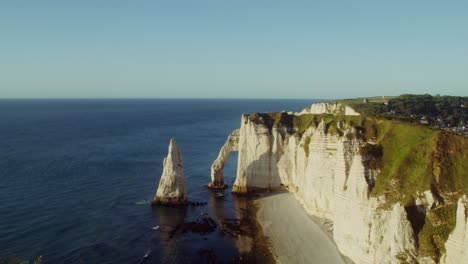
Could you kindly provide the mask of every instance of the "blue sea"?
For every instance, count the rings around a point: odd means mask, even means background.
[[[221,227],[233,222],[239,223],[244,200],[231,194],[230,189],[215,191],[207,189],[206,185],[210,180],[210,167],[231,131],[239,127],[242,113],[290,110],[299,111],[315,100],[235,100],[117,99],[44,99],[30,100],[2,99],[0,103],[0,260],[14,256],[24,260],[32,260],[41,255],[43,263],[200,263],[204,262],[231,263],[239,259],[239,249],[243,243],[238,236],[226,234]],[[153,207],[149,204],[155,193],[162,170],[162,162],[167,153],[168,144],[171,137],[175,137],[183,155],[190,201],[208,202],[206,206],[168,207]],[[202,216],[209,216],[217,222],[217,229],[210,233],[174,232],[175,226],[198,219]],[[227,183],[231,186],[235,178],[237,155],[233,152],[224,170]],[[224,193],[222,200],[215,193]]]

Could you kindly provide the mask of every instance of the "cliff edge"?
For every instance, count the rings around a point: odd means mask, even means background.
[[[451,251],[445,249],[445,244],[455,225],[455,203],[468,189],[467,169],[468,159],[466,152],[468,143],[465,137],[402,122],[387,120],[361,115],[345,115],[345,111],[337,111],[337,106],[323,105],[298,113],[258,113],[242,115],[237,148],[239,152],[237,175],[232,191],[239,193],[286,188],[301,202],[308,213],[333,220],[334,224],[333,237],[340,251],[357,263],[436,263],[444,253],[450,261]]]

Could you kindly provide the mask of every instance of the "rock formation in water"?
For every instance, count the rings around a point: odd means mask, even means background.
[[[213,163],[211,167],[211,182],[208,184],[208,188],[219,189],[225,188],[223,170],[224,166],[228,158],[229,158],[230,152],[234,151],[238,151],[239,129],[235,129],[229,136],[225,143],[222,147],[217,158]]]
[[[272,190],[285,187],[301,202],[308,213],[333,220],[334,226],[333,237],[340,251],[357,263],[401,263],[423,261],[431,262],[435,257],[426,257],[418,254],[417,236],[412,226],[406,208],[399,202],[388,203],[386,195],[371,195],[381,169],[373,165],[375,157],[363,150],[372,149],[378,135],[363,137],[363,133],[371,134],[366,128],[339,120],[332,124],[324,121],[322,115],[313,116],[305,112],[317,114],[335,114],[341,106],[324,104],[313,106],[299,114],[273,113],[248,115],[244,114],[241,119],[241,126],[238,133],[238,164],[236,180],[231,191],[238,193],[244,193],[259,190]],[[464,259],[466,250],[465,235],[467,231],[466,207],[461,207],[459,202],[457,228],[448,240],[446,263],[452,263],[452,255],[457,259]],[[439,201],[434,196],[430,190],[413,193],[415,204],[421,208],[423,216],[428,211],[439,205]],[[347,110],[351,117],[351,122],[361,122],[355,111]],[[307,119],[312,125],[303,126]],[[340,115],[346,115],[344,110]],[[218,173],[222,166],[218,166]]]
[[[168,153],[167,157],[163,160],[163,171],[156,194],[152,202],[152,205],[183,205],[187,204],[186,180],[181,152],[175,140],[176,139],[171,139],[169,144]]]

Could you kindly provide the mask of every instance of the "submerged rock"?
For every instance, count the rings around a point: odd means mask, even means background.
[[[186,233],[188,232],[203,235],[214,232],[217,228],[217,224],[215,220],[214,220],[210,217],[202,217],[192,221],[181,224],[176,225],[174,229],[169,232],[170,236],[170,238],[172,238],[177,234],[182,233]]]
[[[203,206],[209,204],[206,202],[196,201],[194,202],[190,202],[189,204],[193,206]]]
[[[152,205],[183,205],[187,204],[186,180],[181,152],[175,140],[176,139],[171,139],[169,144],[168,153],[167,157],[163,160],[163,171],[156,194],[152,202]]]

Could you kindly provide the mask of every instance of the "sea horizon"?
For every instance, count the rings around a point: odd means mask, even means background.
[[[23,97],[19,98],[0,98],[0,100],[239,100],[248,100],[246,101],[255,100],[305,100],[324,101],[337,100],[341,98],[206,98],[202,97],[198,98],[184,98],[170,97],[166,98],[148,97],[75,97],[56,97],[58,98],[52,97],[32,97],[30,98]]]

